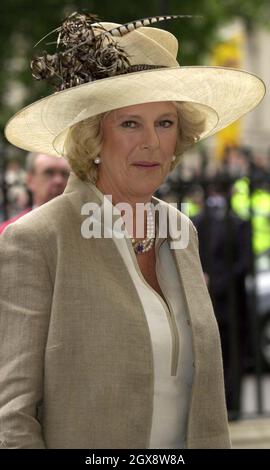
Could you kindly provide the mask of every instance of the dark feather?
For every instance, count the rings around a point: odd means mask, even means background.
[[[143,26],[148,26],[154,23],[166,20],[182,18],[191,18],[191,15],[181,15],[159,16],[146,18],[130,22],[108,31],[99,22],[97,15],[74,12],[65,20],[61,26],[52,32],[58,32],[58,36],[56,44],[57,52],[50,56],[45,50],[42,56],[36,58],[31,61],[31,69],[34,78],[38,80],[46,79],[50,83],[54,85],[58,91],[95,80],[125,73],[146,70],[152,68],[160,68],[163,66],[150,66],[143,64],[131,67],[128,55],[122,47],[115,41],[114,37],[121,37]],[[100,34],[94,34],[100,29]]]

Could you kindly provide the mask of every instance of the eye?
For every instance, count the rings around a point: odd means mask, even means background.
[[[54,176],[55,172],[52,168],[47,168],[43,173],[45,177],[46,177],[50,178]]]
[[[128,120],[121,123],[121,125],[122,127],[127,128],[133,129],[134,128],[137,126],[137,122],[136,121]]]
[[[167,128],[171,127],[174,123],[174,121],[166,119],[167,120],[163,120],[159,121],[159,125],[161,125],[161,127]]]

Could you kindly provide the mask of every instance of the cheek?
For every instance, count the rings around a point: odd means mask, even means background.
[[[126,135],[124,136],[120,134],[104,142],[103,148],[101,154],[103,153],[106,159],[110,159],[110,161],[115,160],[119,163],[119,161],[124,162],[128,160],[130,156],[138,147],[138,138],[133,135]]]
[[[42,178],[40,176],[36,176],[32,181],[32,185],[31,186],[33,190],[39,190],[43,186],[42,182]]]
[[[164,153],[166,156],[166,158],[171,158],[175,151],[176,147],[177,139],[177,135],[171,135],[164,139],[163,144]]]
[[[176,129],[175,131],[171,137],[171,147],[173,150],[174,151],[176,147],[177,142],[178,132]]]
[[[119,149],[121,149],[127,154],[128,154],[138,147],[139,141],[138,135],[134,133],[129,133],[131,134],[121,135],[118,138],[118,143]]]

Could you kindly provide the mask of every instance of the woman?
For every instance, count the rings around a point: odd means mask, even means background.
[[[95,23],[93,17],[75,14],[68,18],[59,31],[58,43],[63,44],[67,53],[37,58],[31,65],[37,78],[60,78],[59,92],[35,103],[17,114],[7,125],[6,134],[11,142],[23,148],[67,156],[73,171],[64,194],[27,215],[7,229],[0,241],[1,337],[0,387],[1,447],[22,448],[225,448],[230,447],[225,404],[219,335],[199,260],[196,231],[190,221],[178,210],[151,196],[178,162],[181,154],[198,140],[219,130],[254,107],[263,98],[264,86],[260,80],[245,72],[212,68],[180,68],[176,60],[177,40],[167,31],[144,27],[150,20],[139,21],[125,27],[109,23]],[[142,217],[138,217],[138,203],[149,204]],[[226,103],[222,97],[226,89]]]

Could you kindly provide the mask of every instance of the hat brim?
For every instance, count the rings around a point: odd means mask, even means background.
[[[248,72],[242,70],[219,67],[182,66],[155,70],[149,70],[102,79],[55,93],[26,107],[13,116],[6,125],[5,132],[6,137],[12,144],[28,151],[41,152],[58,156],[63,154],[65,138],[69,128],[73,125],[89,117],[123,107],[150,102],[169,101],[176,101],[188,103],[190,110],[197,112],[205,119],[205,126],[199,140],[214,134],[240,118],[258,105],[265,95],[265,84],[260,78]]]

